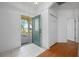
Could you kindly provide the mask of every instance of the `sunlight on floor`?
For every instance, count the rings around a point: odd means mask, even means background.
[[[19,48],[9,51],[1,53],[0,52],[0,57],[35,57],[42,53],[44,50],[45,52],[45,49],[38,46],[32,43],[31,44],[25,45],[24,45],[20,48]]]

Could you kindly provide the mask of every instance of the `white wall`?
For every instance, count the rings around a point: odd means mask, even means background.
[[[75,12],[74,8],[70,8],[66,6],[67,7],[63,6],[59,7],[56,5],[55,7],[54,5],[52,9],[51,7],[49,14],[51,12],[53,15],[57,17],[57,25],[58,23],[57,28],[57,37],[56,35],[57,39],[57,42],[66,42],[68,38],[67,26],[68,24],[68,20],[71,19],[73,20],[76,16],[77,18],[78,12],[74,13]],[[69,34],[73,34],[70,36],[68,37],[72,38],[74,38],[74,29],[71,25],[71,29],[72,27],[73,29],[69,31],[73,32]],[[52,21],[48,22],[51,24],[54,22]],[[52,40],[50,41],[52,42],[56,39]],[[54,35],[52,34],[53,35],[52,37],[52,39]],[[48,18],[51,19],[51,17]],[[53,24],[52,27],[51,28],[53,28]],[[50,33],[49,35],[51,36]],[[74,39],[69,39],[72,40]],[[73,37],[71,36],[73,35]],[[52,19],[53,19],[53,18],[52,17]],[[54,17],[54,19],[55,19],[55,18]],[[49,27],[50,27],[50,26],[49,25]],[[54,29],[52,29],[52,30],[53,30]],[[51,31],[51,30],[50,29],[50,31]],[[54,32],[55,34],[55,31]]]
[[[78,24],[79,14],[79,2],[70,2],[66,3],[60,6],[57,6],[58,10],[57,9],[58,13],[57,11],[58,15],[57,14],[58,18],[58,42],[66,42],[67,40],[67,29],[66,31],[67,24],[67,20],[72,19],[76,19],[77,23],[76,26],[77,24],[76,31],[76,37],[78,42],[79,40],[79,33],[78,35],[79,31],[79,28],[78,30],[79,26]],[[72,32],[73,32],[73,31],[72,30]],[[70,35],[70,37],[71,37],[71,36]],[[73,39],[72,38],[72,40],[73,40]]]
[[[47,10],[43,10],[40,14],[41,15],[41,19],[42,25],[41,24],[42,28],[41,39],[41,46],[45,48],[48,48],[49,47],[48,42],[48,8]]]
[[[58,12],[58,16],[57,14],[58,18],[58,42],[66,42],[67,36],[67,20],[68,18],[72,18],[73,16],[72,11],[73,13],[72,9],[60,9]]]
[[[11,4],[7,3],[0,3],[0,52],[8,50],[22,46],[21,45],[21,39],[20,26],[20,22],[21,18],[20,15],[30,15],[32,14],[25,11],[23,11],[23,10],[13,6]],[[19,7],[20,7],[20,6],[19,5]]]
[[[51,46],[57,42],[57,20],[53,15],[52,17],[49,13],[49,22],[48,20],[49,24],[49,29],[48,27],[49,31],[49,46]]]
[[[48,7],[52,4],[50,3],[44,3],[43,8],[45,5],[45,8],[38,10],[40,9],[36,10],[36,8],[34,12],[34,9],[30,8],[32,7],[25,6],[26,4],[26,2],[24,6],[22,3],[2,3],[1,1],[0,6],[0,20],[1,18],[0,23],[0,29],[1,27],[0,32],[0,52],[9,50],[15,48],[22,46],[21,45],[21,40],[20,25],[20,19],[21,21],[20,15],[33,16],[41,14],[42,24],[42,36],[41,34],[42,37],[41,42],[41,46],[45,48],[48,48],[49,47],[48,42]],[[42,7],[41,5],[40,7]]]
[[[0,52],[8,50],[22,46],[21,45],[21,39],[20,26],[20,22],[21,18],[20,20],[20,15],[33,16],[34,16],[34,14],[33,12],[32,14],[33,10],[26,7],[25,8],[24,10],[23,5],[16,3],[0,3],[0,20],[1,18],[0,23],[0,29],[1,27],[0,32]],[[48,24],[45,23],[48,23],[48,13],[47,15],[48,10],[46,10],[42,12],[41,13],[43,21],[42,19],[43,23],[43,25],[42,30],[43,28],[42,32],[43,36],[42,34],[43,39],[42,42],[41,41],[43,47],[48,48],[48,33],[47,35],[48,31]],[[45,29],[46,27],[46,31]],[[30,10],[32,11],[29,11]]]
[[[57,14],[56,9],[49,9],[48,21],[48,25],[49,37],[49,47],[53,45],[57,42]]]
[[[15,10],[20,14],[22,14],[28,16],[33,16],[36,10],[34,7],[34,6],[33,2],[9,2],[11,3],[7,2],[8,6],[11,7],[15,8],[12,10],[17,9]],[[11,8],[11,9],[12,9],[13,8]],[[19,12],[20,12],[21,13],[19,13]]]
[[[79,8],[75,9],[75,14],[76,16],[75,15],[76,21],[76,42],[78,42],[79,44]]]
[[[68,32],[67,32],[67,24],[69,26],[68,23],[69,20],[72,20],[70,23],[71,25],[71,22],[74,24],[73,22],[74,22],[74,20],[76,20],[77,21],[77,24],[76,25],[78,26],[76,27],[76,37],[77,39],[76,40],[79,40],[78,36],[79,34],[78,34],[78,31],[79,31],[78,28],[79,27],[78,25],[78,21],[77,20],[78,20],[79,11],[78,11],[79,10],[78,7],[77,7],[78,5],[76,6],[76,5],[74,5],[73,3],[71,4],[68,3],[68,5],[66,5],[66,7],[64,6],[64,7],[59,8],[58,13],[57,13],[58,15],[57,15],[58,16],[58,42],[66,42],[68,38],[74,38],[75,34],[73,26],[68,27],[70,28],[70,27],[73,28],[73,29],[70,30],[71,31],[71,33],[69,32],[70,33],[70,36],[68,37]],[[70,40],[75,41],[75,39],[70,39]],[[72,7],[69,8],[69,6],[72,6]],[[72,5],[73,4],[73,6]],[[73,20],[73,19],[75,19]],[[68,6],[68,7],[67,7]],[[72,21],[73,21],[73,22]],[[71,33],[72,33],[72,34]],[[72,36],[73,36],[73,37]]]

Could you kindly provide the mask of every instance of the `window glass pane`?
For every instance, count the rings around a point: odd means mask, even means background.
[[[21,31],[23,35],[27,35],[28,33],[28,21],[26,20],[21,20]]]

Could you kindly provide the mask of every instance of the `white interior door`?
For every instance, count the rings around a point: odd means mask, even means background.
[[[71,18],[67,20],[67,39],[70,40],[75,41],[75,19],[73,19]]]
[[[76,42],[79,43],[79,20],[77,18],[76,25]]]
[[[57,22],[56,17],[50,14],[49,15],[49,46],[51,46],[57,42]]]

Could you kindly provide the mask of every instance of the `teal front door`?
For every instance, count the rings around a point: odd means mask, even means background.
[[[35,44],[40,46],[40,15],[33,17],[32,24],[33,24],[32,27],[33,27],[32,34],[32,42]]]

